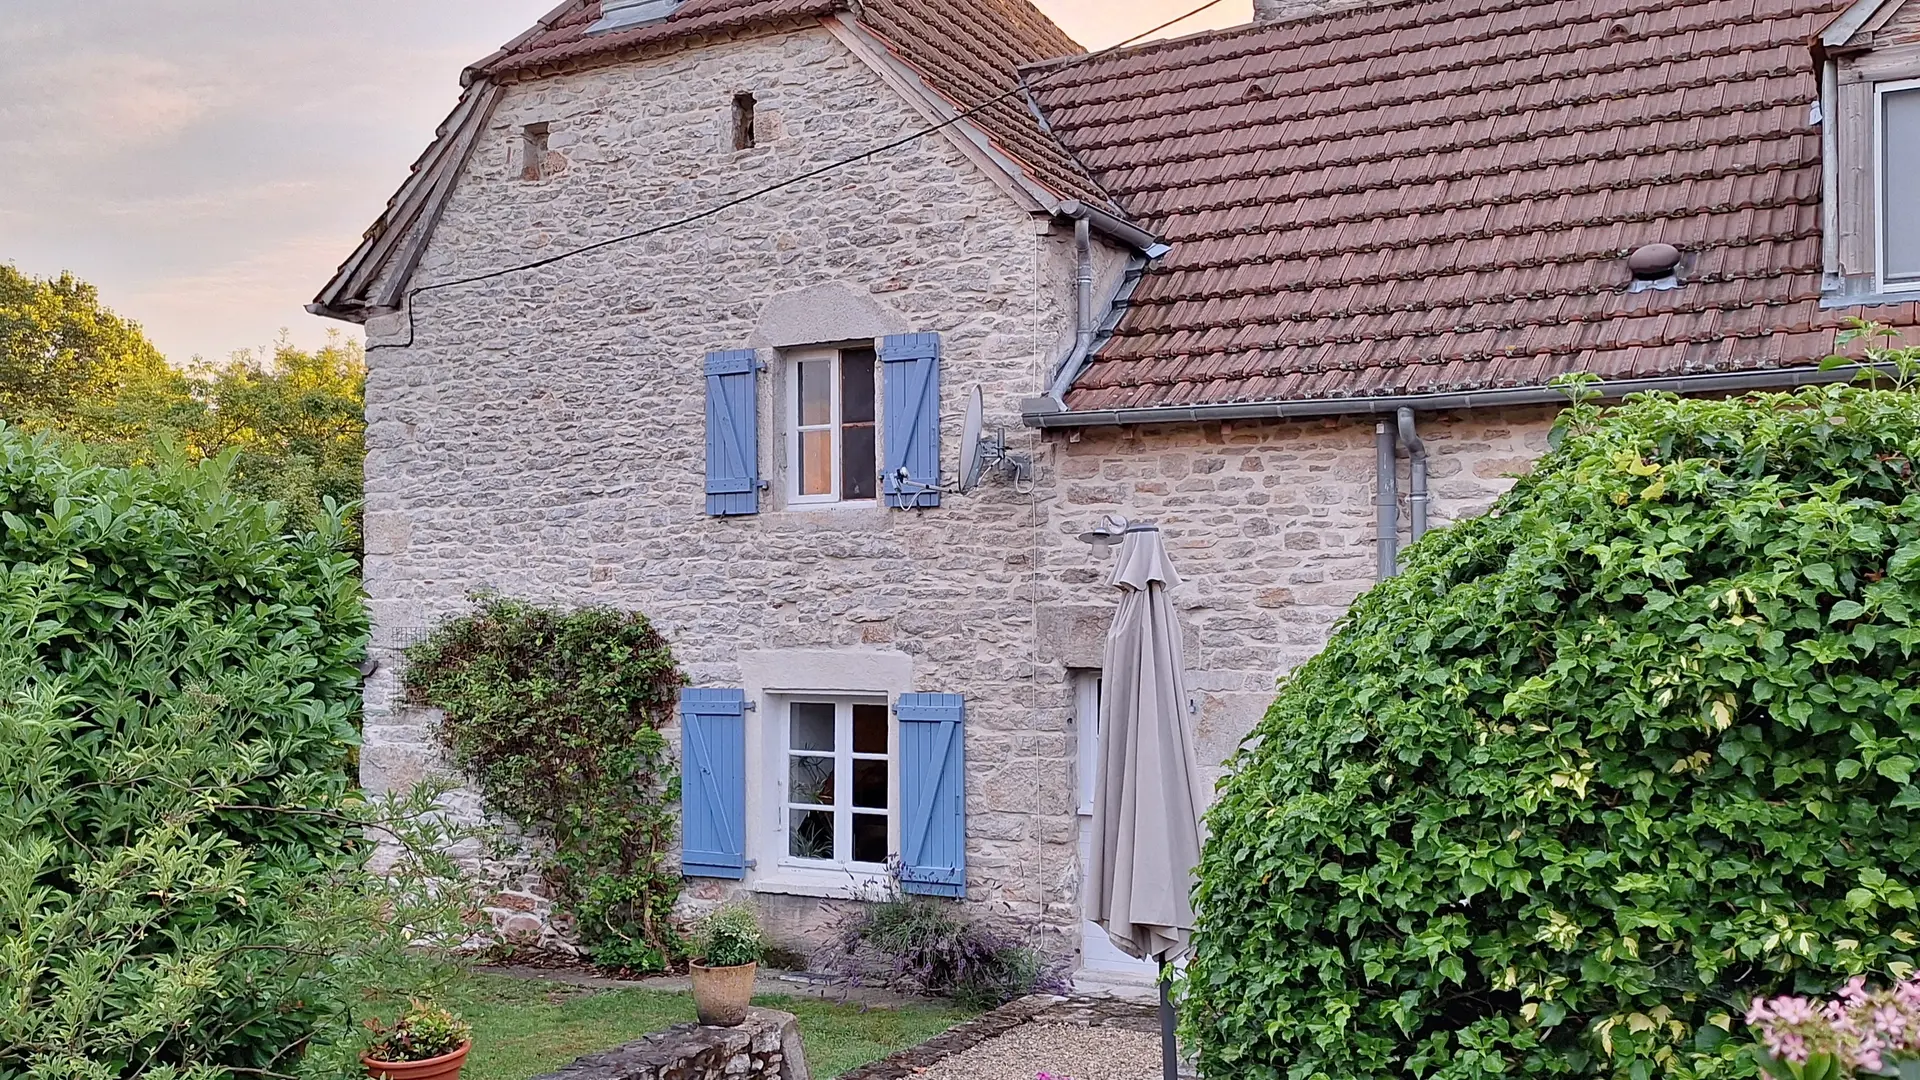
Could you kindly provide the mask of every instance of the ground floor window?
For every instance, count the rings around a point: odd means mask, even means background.
[[[783,729],[786,764],[784,796],[785,861],[794,865],[819,868],[842,867],[873,871],[883,869],[895,847],[894,811],[896,786],[892,757],[893,738],[890,711],[885,703],[850,700],[811,700],[795,698],[786,702]]]

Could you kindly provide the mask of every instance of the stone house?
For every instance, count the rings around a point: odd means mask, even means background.
[[[1083,532],[1109,514],[1158,522],[1179,565],[1197,735],[1207,763],[1222,764],[1267,706],[1275,678],[1318,650],[1344,609],[1425,529],[1481,510],[1544,450],[1566,372],[1594,373],[1603,392],[1727,393],[1850,377],[1817,369],[1849,315],[1912,328],[1920,316],[1920,0],[1258,0],[1253,25],[1088,56],[1023,0],[569,0],[465,75],[462,102],[313,311],[365,324],[369,343],[366,583],[381,649],[463,611],[473,590],[643,610],[671,639],[692,683],[684,701],[686,871],[696,900],[752,894],[781,938],[800,944],[899,861],[908,890],[956,898],[1080,963],[1088,983],[1140,976],[1080,920],[1081,849],[1110,589]],[[377,790],[434,768],[430,717],[401,706],[391,662],[368,682],[364,779]],[[958,490],[963,415],[976,387],[998,459],[974,487]],[[511,934],[542,934],[547,903],[530,881],[497,911]]]

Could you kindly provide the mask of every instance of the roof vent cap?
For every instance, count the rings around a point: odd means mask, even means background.
[[[1640,246],[1628,256],[1627,265],[1635,278],[1641,280],[1653,280],[1673,276],[1680,265],[1682,254],[1676,246],[1665,243],[1654,243]]]

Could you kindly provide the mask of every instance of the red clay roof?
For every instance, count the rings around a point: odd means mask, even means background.
[[[861,23],[886,41],[898,57],[919,72],[933,90],[963,112],[1019,88],[1019,67],[1085,51],[1026,0],[866,0],[856,6],[848,0],[689,0],[665,20],[625,30],[591,36],[586,32],[601,16],[601,0],[568,0],[527,32],[469,70],[497,80],[528,75],[584,61],[682,42],[703,35],[728,33],[855,10]],[[972,121],[1012,160],[1055,196],[1109,206],[1111,201],[1035,119],[1023,94],[1016,94],[983,109]]]
[[[1040,80],[1033,91],[1052,129],[1137,223],[1174,245],[1142,281],[1111,338],[1066,398],[1070,410],[1333,398],[1535,386],[1571,370],[1619,379],[1806,365],[1830,355],[1844,311],[1820,311],[1820,137],[1808,114],[1818,90],[1808,44],[1848,0],[1405,0],[1313,18],[1210,34],[1118,53]],[[1687,256],[1683,289],[1629,293],[1625,255],[1651,242],[1675,243]],[[1855,311],[1898,326],[1920,323],[1911,303]]]

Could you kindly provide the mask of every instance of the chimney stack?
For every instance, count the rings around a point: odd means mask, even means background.
[[[1255,23],[1266,23],[1299,18],[1364,6],[1373,3],[1382,3],[1386,0],[1253,0]]]

